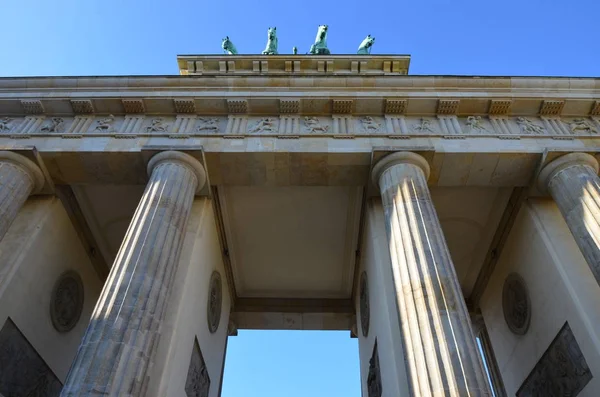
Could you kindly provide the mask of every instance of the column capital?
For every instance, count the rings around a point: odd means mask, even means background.
[[[395,152],[384,157],[377,162],[373,168],[371,175],[373,183],[377,186],[379,186],[379,180],[384,171],[396,165],[410,164],[418,167],[423,171],[426,181],[430,175],[430,167],[426,159],[420,155],[412,152]]]
[[[30,177],[32,179],[33,185],[32,193],[36,193],[40,191],[44,185],[45,179],[41,170],[35,163],[24,156],[13,152],[7,151],[0,151],[0,161],[8,162],[24,170]]]
[[[545,165],[538,176],[537,181],[537,185],[540,191],[544,193],[547,193],[548,186],[552,179],[561,171],[567,168],[578,165],[591,167],[597,175],[599,171],[599,163],[592,155],[585,153],[570,153],[557,158],[546,165]]]
[[[185,153],[177,151],[165,151],[157,154],[152,157],[149,162],[147,168],[148,175],[151,176],[154,169],[160,164],[167,163],[179,163],[190,169],[196,177],[198,182],[196,192],[197,193],[203,188],[206,182],[206,173],[202,164],[195,158]]]

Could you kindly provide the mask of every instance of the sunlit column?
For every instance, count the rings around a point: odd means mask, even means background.
[[[147,372],[153,357],[154,348],[158,341],[158,333],[170,287],[178,262],[187,223],[195,194],[204,186],[206,178],[204,168],[195,158],[181,152],[167,151],[155,155],[148,164],[149,182],[138,206],[99,299],[69,374],[61,396],[137,396],[144,395],[148,380]]]
[[[584,153],[572,153],[560,157],[547,165],[542,170],[538,179],[538,185],[542,191],[547,191],[552,196],[564,218],[573,236],[599,285],[600,283],[600,180],[598,176],[599,165],[597,160],[591,155]]]
[[[23,156],[12,152],[4,151],[0,151],[0,240],[4,237],[10,226],[16,217],[19,211],[31,193],[38,191],[43,187],[44,179],[42,172],[35,163]]]
[[[404,341],[411,393],[415,396],[487,396],[491,395],[477,348],[468,313],[455,271],[427,185],[430,170],[427,161],[419,155],[407,152],[398,152],[386,156],[375,165],[372,173],[373,181],[379,186],[382,198],[399,315]]]

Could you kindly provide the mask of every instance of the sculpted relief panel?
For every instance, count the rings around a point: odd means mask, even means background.
[[[185,388],[186,395],[189,397],[208,397],[210,390],[210,379],[207,368],[200,349],[197,338],[195,338],[188,371]]]
[[[142,114],[130,114],[123,116],[107,115],[78,115],[73,118],[36,115],[24,117],[0,117],[0,136],[8,135],[14,138],[27,138],[31,136],[55,136],[77,138],[88,136],[111,136],[118,137],[163,136],[172,138],[198,136],[249,137],[258,135],[284,137],[288,135],[301,136],[352,137],[380,136],[404,138],[423,136],[437,136],[448,138],[483,136],[516,139],[538,136],[559,139],[570,139],[600,136],[600,119],[591,117],[560,118],[556,116],[526,117],[522,116],[514,117],[499,115],[482,116],[478,115],[464,116],[446,115],[422,117],[398,115],[376,116],[358,116],[346,115],[322,116],[290,114],[260,117],[237,114],[228,117],[203,115],[183,114],[175,116],[149,116]]]
[[[593,377],[589,367],[568,323],[566,322],[517,392],[516,397],[557,397],[568,396],[575,397],[581,392]]]
[[[62,385],[56,376],[17,327],[11,319],[7,319],[0,332],[0,395],[9,396],[40,396],[49,397],[60,396]]]

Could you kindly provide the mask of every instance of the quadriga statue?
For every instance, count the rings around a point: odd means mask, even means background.
[[[369,34],[361,43],[358,49],[357,54],[365,54],[367,55],[371,53],[371,49],[376,39]]]
[[[271,28],[270,26],[268,29],[268,39],[265,50],[263,50],[262,54],[267,55],[274,55],[278,54],[278,50],[277,49],[278,45],[278,41],[276,31],[276,27]]]
[[[222,39],[222,47],[225,52],[230,55],[234,55],[238,54],[237,49],[229,38],[228,35],[226,38]]]
[[[309,54],[324,55],[328,55],[331,53],[327,47],[327,35],[328,25],[320,25],[318,29],[317,35],[314,44],[310,48]]]

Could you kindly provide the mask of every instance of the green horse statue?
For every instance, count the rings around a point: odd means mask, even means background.
[[[357,54],[360,54],[367,55],[371,53],[371,49],[376,39],[369,34],[361,43],[358,49]]]
[[[226,38],[222,39],[222,48],[225,52],[226,53],[230,55],[234,55],[238,54],[237,50],[233,43],[231,41],[228,36]]]
[[[274,55],[278,54],[277,49],[278,45],[278,41],[276,31],[276,27],[271,28],[270,26],[268,29],[268,39],[267,44],[265,50],[262,51],[262,54],[267,55]]]
[[[320,25],[318,29],[317,35],[314,44],[310,48],[309,54],[324,55],[329,55],[330,51],[327,47],[327,42],[326,44],[328,25]]]

